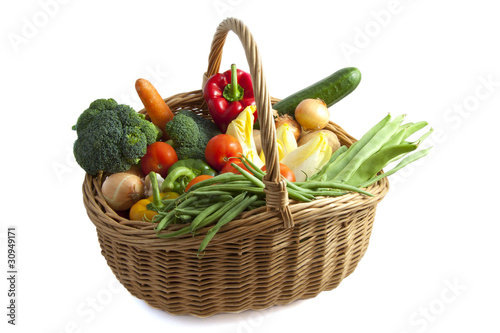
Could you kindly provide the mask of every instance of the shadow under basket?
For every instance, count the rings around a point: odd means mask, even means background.
[[[202,228],[196,236],[191,234],[169,239],[158,238],[152,222],[132,221],[117,214],[106,203],[101,193],[102,175],[92,176],[86,174],[83,186],[83,199],[89,218],[95,225],[103,256],[117,278],[131,294],[145,301],[151,306],[172,314],[205,317],[219,313],[238,312],[251,309],[258,310],[316,296],[321,292],[333,289],[354,270],[367,249],[377,206],[390,188],[386,177],[366,190],[374,196],[352,193],[337,197],[325,197],[309,202],[298,202],[291,200],[286,204],[293,221],[292,226],[284,224],[282,210],[267,206],[245,212],[223,227],[210,242],[203,256],[197,256],[198,248],[210,227]],[[279,100],[269,97],[262,72],[260,59],[251,35],[241,21],[227,18],[219,26],[214,37],[205,79],[219,71],[222,46],[228,32],[233,31],[239,36],[246,51],[254,87],[259,120],[271,115],[271,105]],[[201,89],[165,98],[166,102],[174,112],[188,108],[210,119]],[[278,152],[264,144],[276,138],[274,125],[261,128],[266,161]],[[336,133],[341,144],[350,145],[356,140],[331,121],[326,129]],[[166,231],[175,231],[185,225],[171,225]]]

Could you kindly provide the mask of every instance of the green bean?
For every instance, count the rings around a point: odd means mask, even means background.
[[[374,126],[367,132],[363,135],[361,139],[350,146],[348,150],[343,154],[341,158],[337,158],[334,162],[329,164],[329,165],[319,180],[331,180],[350,162],[352,158],[356,156],[361,149],[381,130],[388,124],[391,119],[391,115],[387,115],[378,123]]]
[[[204,220],[197,221],[197,223],[192,229],[193,232],[198,229],[208,225],[220,219],[222,216],[244,200],[247,194],[248,193],[244,192],[236,196],[235,196],[233,200],[224,203],[224,205],[217,210],[215,210],[202,219]]]
[[[304,182],[300,183],[302,188],[310,188],[308,189],[315,188],[330,188],[343,190],[361,193],[366,195],[373,196],[373,195],[357,187],[342,183],[331,181],[324,182],[316,181],[312,181],[308,182]]]
[[[233,199],[233,196],[229,194],[226,194],[222,195],[212,195],[211,197],[203,198],[199,199],[196,203],[195,206],[210,205],[214,202],[219,202],[231,200]]]
[[[292,182],[285,178],[287,185],[288,196],[292,199],[305,202],[309,202],[313,200],[314,196],[308,193],[304,193],[303,189],[297,186]],[[255,165],[255,164],[245,157],[241,159],[247,169],[251,170],[256,178],[262,181],[263,177],[267,174]]]
[[[248,180],[257,187],[264,188],[265,186],[261,180],[257,179],[254,175],[247,171],[242,168],[234,163],[231,163],[232,166],[237,170]]]
[[[163,217],[158,224],[155,229],[158,232],[164,229],[169,225],[175,221],[175,211],[173,210],[171,210],[168,214]]]
[[[245,187],[243,186],[253,186],[253,183],[251,181],[247,180],[241,180],[239,181],[233,181],[229,183],[223,183],[226,184],[237,185]]]
[[[172,199],[163,199],[162,202],[165,206],[162,209],[162,211],[167,211],[167,212],[171,210],[180,202],[186,199],[188,194],[184,193],[179,196],[179,197]]]
[[[262,180],[263,176],[267,173],[263,171],[255,164],[250,160],[244,156],[243,155],[241,159],[240,159],[245,167],[256,177],[260,180]]]
[[[297,186],[292,182],[285,178],[287,185],[287,190],[290,198],[295,200],[309,202],[313,200],[314,196],[309,194],[303,193],[304,191],[303,189]],[[254,176],[262,181],[263,176],[265,176],[266,172],[259,169],[255,164],[245,157],[243,157],[242,160],[243,164],[250,170],[254,171]],[[249,164],[245,164],[246,161]]]
[[[382,170],[389,162],[395,158],[398,158],[409,153],[409,152],[413,151],[418,148],[416,145],[408,144],[399,144],[397,145],[389,146],[381,149],[377,152],[365,160],[355,172],[351,176],[348,180],[347,178],[345,183],[356,186],[365,182]]]
[[[179,215],[176,215],[177,218],[185,222],[189,222],[193,220],[193,216],[188,214],[183,214]]]
[[[162,238],[171,238],[179,236],[190,233],[190,225],[187,226],[182,228],[176,231],[168,233],[161,233],[157,234],[157,237]]]
[[[179,203],[176,208],[181,208],[191,204],[198,200],[194,197],[187,197],[187,198]]]
[[[248,207],[248,210],[251,210],[262,207],[266,205],[266,201],[264,200],[256,200],[253,204]]]
[[[213,184],[230,182],[240,180],[246,180],[246,178],[242,175],[230,173],[224,173],[216,176],[215,177],[204,180],[191,186],[187,193],[189,193],[199,188],[205,187]]]
[[[259,187],[255,187],[249,186],[243,187],[239,185],[235,184],[214,184],[209,187],[200,189],[193,191],[193,194],[198,194],[201,190],[205,193],[216,192],[216,191],[241,192],[245,191],[247,192],[259,194],[263,194],[263,188]]]
[[[158,225],[157,224],[156,230],[162,230],[175,221],[176,210],[177,209],[180,208],[184,207],[192,203],[197,200],[195,197],[190,197],[192,198],[187,198],[181,202],[177,205],[176,209],[174,209],[172,208],[162,219]],[[166,206],[164,209],[167,208]]]
[[[309,202],[315,199],[315,196],[310,193],[306,193],[305,191],[299,191],[292,189],[289,188],[288,191],[289,198],[299,201],[304,202]]]
[[[287,187],[288,189],[292,189],[298,191],[302,191],[303,189],[297,185],[293,182],[292,182],[285,178],[286,184],[287,182]]]
[[[234,193],[234,190],[229,191],[227,190],[223,190],[211,189],[200,188],[202,189],[197,189],[196,192],[192,192],[192,195],[195,196],[199,197],[200,196],[210,196],[208,197],[215,196],[219,196],[228,195],[232,197]]]
[[[169,233],[158,233],[165,228],[158,230],[157,236],[161,238],[171,238],[183,235],[194,231],[200,228],[210,224],[216,221],[228,211],[236,204],[240,203],[245,197],[246,193],[242,193],[235,197],[231,201],[221,202],[215,204],[222,206],[216,209],[212,208],[212,211],[209,210],[205,216],[198,217],[194,219],[191,224],[183,228],[173,232]],[[175,216],[174,211],[168,212],[173,216]],[[175,220],[173,219],[169,224]],[[201,213],[199,216],[204,213]]]
[[[254,195],[248,198],[247,198],[238,204],[232,209],[224,214],[220,219],[215,226],[210,229],[200,245],[198,250],[198,254],[204,251],[206,247],[210,241],[220,229],[223,226],[231,221],[245,210],[249,206],[255,201],[256,201],[258,196]]]
[[[315,196],[341,196],[346,194],[349,192],[344,191],[340,191],[324,189],[319,189],[316,191],[311,192],[314,193]]]
[[[400,125],[402,120],[404,119],[404,115],[400,115],[377,132],[352,158],[338,173],[338,174],[329,180],[340,182],[345,182],[359,167],[364,161],[379,150],[387,140],[387,138],[392,136],[398,129]]]
[[[163,199],[161,200],[164,205],[168,205],[172,203],[173,203],[178,200],[178,197],[176,198]]]
[[[195,216],[203,212],[203,209],[189,209],[179,208],[175,208],[176,213],[185,215],[194,216]]]
[[[195,218],[191,223],[190,225],[191,227],[189,231],[194,232],[199,224],[211,214],[220,209],[225,203],[226,202],[215,202],[217,203],[213,204],[204,210],[197,216]]]
[[[365,188],[382,179],[393,174],[404,167],[413,162],[427,155],[432,147],[422,150],[420,150],[410,155],[405,158],[392,169],[388,171],[374,177],[364,183],[359,185],[360,188]]]

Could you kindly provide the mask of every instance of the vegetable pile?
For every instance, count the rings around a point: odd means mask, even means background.
[[[261,145],[259,125],[250,75],[232,65],[230,70],[213,76],[206,83],[203,93],[212,121],[191,110],[180,110],[174,114],[151,83],[144,79],[136,80],[136,89],[149,119],[128,106],[119,104],[114,99],[97,99],[82,113],[73,127],[78,136],[74,144],[74,155],[79,165],[90,175],[103,174],[102,193],[109,207],[132,220],[141,220],[154,223],[158,238],[170,238],[197,232],[202,228],[210,226],[197,252],[202,253],[220,228],[240,215],[243,211],[255,209],[266,205],[264,178],[266,174],[266,162]],[[425,121],[414,123],[404,123],[405,115],[386,116],[349,147],[342,145],[336,135],[326,128],[331,118],[329,108],[348,95],[359,85],[361,75],[356,68],[348,67],[340,70],[324,79],[289,96],[274,105],[277,145],[281,177],[286,180],[289,199],[301,202],[309,202],[322,197],[339,196],[352,192],[370,196],[371,185],[428,154],[430,148],[418,150],[419,145],[432,133],[432,128],[419,136],[415,134],[428,126]],[[172,231],[167,227],[173,224],[184,225]],[[396,165],[386,172],[381,171],[392,164]],[[415,135],[419,138],[410,140]]]

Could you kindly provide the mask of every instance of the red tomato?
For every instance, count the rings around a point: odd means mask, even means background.
[[[210,139],[206,147],[205,152],[205,156],[206,160],[211,167],[218,171],[219,171],[230,161],[236,162],[240,160],[236,158],[242,153],[242,148],[238,140],[232,136],[227,134],[219,134]]]
[[[159,174],[164,178],[167,176],[168,170],[174,163],[178,161],[178,158],[176,153],[172,146],[164,142],[155,142],[147,147],[147,153],[142,157],[140,162],[142,171],[146,175],[153,171]]]
[[[187,192],[191,186],[197,183],[207,179],[214,178],[213,176],[209,175],[199,175],[190,181],[187,185],[185,189],[185,192]]]
[[[280,163],[280,174],[285,178],[292,182],[296,182],[296,178],[292,170],[284,164]],[[262,171],[266,171],[266,166],[264,165],[261,169]]]
[[[239,171],[231,165],[233,163],[245,170],[248,171],[249,171],[243,163],[243,162],[239,161],[229,161],[220,171],[221,174],[230,172],[232,173],[239,174]]]

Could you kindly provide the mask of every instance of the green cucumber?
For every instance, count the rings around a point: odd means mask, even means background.
[[[310,98],[323,100],[328,107],[329,107],[338,102],[352,92],[359,85],[361,78],[361,73],[357,68],[351,67],[346,67],[319,81],[285,98],[273,105],[273,109],[277,111],[279,115],[287,114],[293,116],[297,106],[302,100]]]

